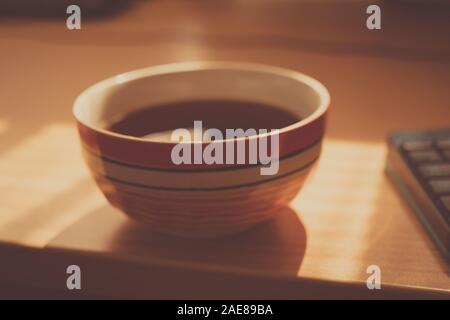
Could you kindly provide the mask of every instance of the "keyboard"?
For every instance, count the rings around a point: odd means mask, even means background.
[[[389,136],[389,148],[386,171],[400,192],[411,206],[435,242],[446,258],[450,260],[450,129],[443,130],[420,132],[398,132]]]

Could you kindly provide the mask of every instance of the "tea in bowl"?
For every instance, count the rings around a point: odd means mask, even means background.
[[[108,201],[128,215],[160,232],[187,237],[215,237],[241,231],[271,218],[297,195],[312,167],[319,157],[325,126],[325,117],[329,103],[329,95],[325,87],[317,81],[301,73],[276,67],[255,64],[227,62],[193,62],[157,66],[122,74],[95,84],[80,95],[74,103],[74,113],[78,126],[84,158],[95,180]]]

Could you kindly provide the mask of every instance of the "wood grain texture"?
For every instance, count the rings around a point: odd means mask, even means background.
[[[306,292],[319,292],[317,296],[328,297],[324,292],[333,289],[336,297],[348,287],[357,286],[354,295],[367,296],[365,288],[366,268],[374,263],[382,268],[382,284],[391,289],[423,288],[399,294],[409,297],[437,291],[450,296],[450,270],[409,207],[396,191],[384,173],[387,132],[401,128],[431,128],[449,126],[450,114],[448,84],[450,80],[448,55],[450,51],[444,28],[433,29],[425,18],[409,28],[390,20],[382,35],[373,36],[359,28],[361,6],[349,5],[344,8],[331,4],[304,7],[303,15],[319,12],[329,16],[334,13],[335,19],[299,19],[286,5],[278,6],[271,2],[251,3],[242,7],[238,1],[214,6],[205,2],[142,2],[115,18],[86,22],[80,32],[67,31],[63,22],[53,21],[4,19],[0,25],[0,171],[0,240],[4,243],[32,247],[31,260],[51,256],[48,252],[77,252],[73,259],[59,260],[74,263],[78,259],[95,270],[112,264],[85,258],[99,256],[120,261],[139,261],[148,265],[176,265],[196,273],[200,282],[202,273],[213,274],[214,283],[225,286],[231,273],[259,278],[247,283],[247,293],[256,295],[259,285],[267,289],[268,280],[277,277],[284,281],[269,297],[282,297],[280,291],[289,287],[299,297]],[[277,219],[238,236],[209,242],[183,240],[162,236],[144,229],[109,206],[95,186],[81,159],[71,108],[72,102],[79,92],[92,83],[118,73],[145,66],[169,62],[204,59],[250,61],[277,65],[302,71],[322,81],[330,91],[332,98],[327,136],[321,160],[292,206],[279,213]],[[188,271],[160,272],[160,284],[172,284],[191,276]],[[1,250],[13,265],[27,260],[9,250]],[[138,294],[125,290],[129,296],[156,297],[148,292]],[[214,289],[201,282],[203,294]],[[338,28],[332,21],[349,21]],[[133,268],[121,267],[121,272],[132,272]],[[394,7],[389,15],[400,15]],[[435,42],[427,35],[434,31]]]

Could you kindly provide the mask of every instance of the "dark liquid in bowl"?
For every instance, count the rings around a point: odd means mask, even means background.
[[[162,132],[179,128],[189,128],[193,127],[195,121],[201,120],[204,131],[208,128],[217,128],[223,132],[227,129],[235,129],[239,128],[244,129],[279,129],[290,125],[300,120],[298,117],[287,111],[268,105],[252,102],[246,102],[227,100],[213,100],[209,101],[190,101],[173,103],[143,108],[127,114],[110,124],[107,129],[117,133],[138,137],[142,137],[154,133]]]

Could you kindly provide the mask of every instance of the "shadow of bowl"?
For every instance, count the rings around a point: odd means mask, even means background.
[[[128,220],[124,222],[111,239],[110,245],[112,251],[135,255],[142,257],[146,256],[190,264],[204,264],[209,266],[254,272],[273,273],[279,275],[297,275],[306,249],[306,231],[296,212],[289,207],[284,207],[276,214],[274,219],[258,225],[247,231],[225,237],[213,239],[187,239],[170,236],[154,232],[134,221]]]
[[[151,261],[155,260],[173,262],[179,265],[188,267],[194,265],[239,272],[260,273],[288,276],[297,275],[305,253],[307,241],[306,231],[296,212],[289,207],[281,207],[273,219],[260,224],[246,231],[226,237],[211,239],[187,239],[161,234],[133,220],[129,219],[111,206],[102,206],[89,213],[51,241],[52,246],[99,252],[116,256],[135,258]]]

